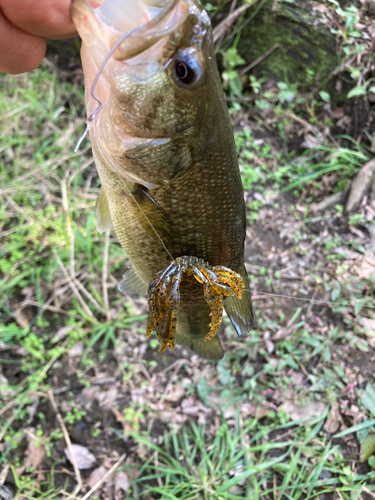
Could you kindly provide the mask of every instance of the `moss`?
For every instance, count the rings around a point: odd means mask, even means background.
[[[239,54],[249,63],[253,62],[276,43],[278,47],[273,53],[253,69],[253,74],[258,77],[272,78],[293,83],[302,83],[311,84],[316,79],[323,81],[337,63],[335,36],[330,33],[329,27],[319,23],[318,13],[306,2],[298,1],[291,3],[278,2],[277,12],[272,11],[273,2],[269,0],[249,24],[243,29],[239,45]]]

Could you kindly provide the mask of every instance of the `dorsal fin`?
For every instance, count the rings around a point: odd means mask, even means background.
[[[141,279],[137,273],[134,268],[130,268],[124,273],[123,278],[118,285],[118,289],[124,294],[137,295],[146,295],[147,293],[148,285]]]
[[[242,267],[239,272],[243,279],[245,284],[245,288],[242,294],[242,298],[240,299],[235,295],[226,297],[224,301],[224,307],[227,314],[230,319],[233,326],[239,336],[241,336],[249,332],[253,323],[253,314],[251,300],[251,296],[247,274],[244,264]]]
[[[103,233],[112,227],[112,220],[109,208],[108,200],[105,192],[102,186],[96,202],[97,230],[99,233]]]

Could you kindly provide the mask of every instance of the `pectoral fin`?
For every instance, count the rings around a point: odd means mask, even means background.
[[[136,185],[134,190],[131,194],[131,201],[135,209],[134,211],[142,228],[153,238],[155,238],[155,230],[166,245],[176,243],[179,241],[179,233],[177,229],[170,218],[157,203],[148,192],[143,189],[140,185]],[[171,247],[167,249],[171,251]]]
[[[247,274],[244,264],[242,268],[239,272],[243,279],[245,284],[245,288],[243,291],[241,300],[236,296],[229,296],[225,298],[224,305],[225,310],[237,334],[241,336],[249,332],[252,326],[253,320],[253,314],[251,300],[251,296]]]
[[[146,295],[148,286],[138,275],[134,268],[131,268],[127,271],[126,271],[121,282],[119,283],[118,288],[121,292],[125,294],[136,295]]]
[[[103,233],[112,227],[112,220],[109,208],[108,200],[105,192],[103,188],[101,188],[96,203],[97,226],[97,230],[99,233]]]

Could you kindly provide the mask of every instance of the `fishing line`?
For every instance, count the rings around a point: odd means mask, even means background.
[[[114,45],[109,52],[102,63],[97,73],[90,90],[90,95],[99,105],[86,121],[86,127],[84,132],[77,143],[74,152],[77,153],[81,144],[87,135],[91,127],[92,122],[101,110],[103,106],[102,101],[95,94],[95,90],[98,82],[107,64],[115,51],[125,40],[135,32],[146,27],[151,21],[142,26],[137,27],[124,34]],[[146,220],[160,241],[163,247],[173,262],[174,259],[157,231],[134,197],[131,192],[126,193],[131,197]],[[173,59],[169,59],[163,69],[164,71]]]
[[[150,21],[142,26],[137,27],[133,29],[121,36],[108,53],[101,65],[97,73],[90,90],[90,95],[99,105],[86,121],[86,127],[84,132],[78,141],[76,146],[73,152],[77,153],[83,141],[87,135],[91,127],[93,121],[101,110],[103,106],[102,101],[95,94],[95,90],[98,82],[106,66],[116,49],[130,36],[135,32],[147,26],[152,21]],[[131,192],[126,193],[130,196],[160,241],[164,249],[173,262],[174,259],[172,256],[161,237],[141,207]],[[335,304],[332,302],[289,296],[264,292],[254,292],[258,295],[264,295],[293,300],[297,300],[323,304]],[[170,58],[162,69],[165,70],[169,65],[173,58]],[[245,290],[251,293],[251,290]]]
[[[103,105],[102,101],[95,95],[95,89],[99,79],[103,72],[105,67],[115,51],[127,38],[135,32],[147,26],[148,22],[146,25],[137,27],[122,35],[118,41],[114,45],[109,52],[102,63],[97,73],[93,83],[91,87],[90,94],[93,99],[98,102],[98,106],[94,112],[89,117],[86,122],[86,127],[84,132],[80,138],[74,150],[75,154],[77,152],[82,142],[86,136],[91,127],[91,123],[102,109]]]
[[[175,260],[167,248],[163,241],[163,240],[145,213],[136,200],[133,194],[129,191],[127,194],[131,197],[146,220],[160,241],[163,247],[168,255],[171,259],[173,261]]]

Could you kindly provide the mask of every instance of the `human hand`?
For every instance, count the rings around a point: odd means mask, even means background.
[[[0,0],[0,71],[12,74],[17,74],[29,71],[39,66],[46,52],[46,38],[59,39],[75,36],[77,33],[70,15],[71,0]]]

